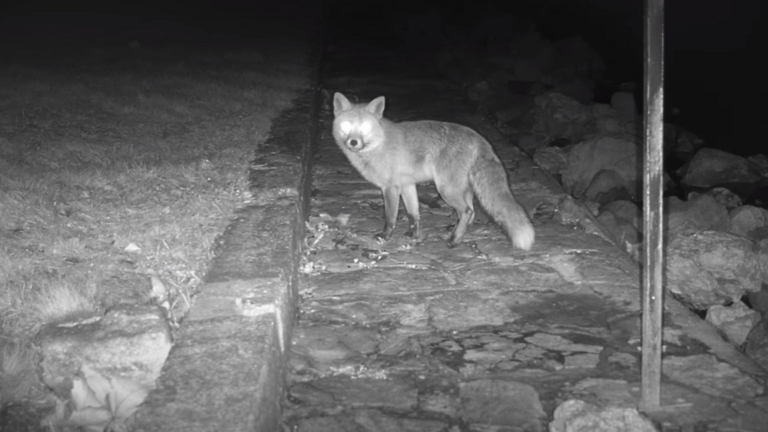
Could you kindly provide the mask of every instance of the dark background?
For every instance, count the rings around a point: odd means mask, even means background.
[[[606,65],[606,81],[612,83],[628,81],[642,83],[643,1],[599,0],[524,0],[455,2],[414,0],[374,1],[324,0],[171,2],[167,1],[99,2],[66,1],[57,3],[34,1],[5,0],[0,7],[0,45],[22,49],[35,44],[92,41],[124,44],[137,39],[143,44],[200,41],[234,43],[233,35],[246,44],[248,37],[268,38],[271,32],[283,32],[321,24],[327,43],[350,41],[409,51],[409,44],[396,29],[406,24],[409,15],[439,10],[442,25],[469,30],[492,18],[511,16],[509,31],[521,31],[533,24],[547,38],[554,40],[578,33],[601,54]],[[705,140],[707,145],[744,155],[762,152],[764,139],[759,103],[763,96],[764,56],[760,0],[671,0],[666,2],[666,105],[669,114],[674,107],[680,111],[671,121],[687,128]]]

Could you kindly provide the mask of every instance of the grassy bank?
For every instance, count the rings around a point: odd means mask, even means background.
[[[308,60],[303,48],[269,41],[220,47],[121,45],[93,45],[62,43],[1,52],[0,77],[0,355],[0,405],[27,395],[35,388],[30,338],[45,324],[100,313],[114,304],[152,302],[152,281],[160,282],[169,290],[170,318],[177,323],[188,311],[211,259],[212,246],[235,210],[249,203],[247,166],[266,137],[272,119],[309,85]]]

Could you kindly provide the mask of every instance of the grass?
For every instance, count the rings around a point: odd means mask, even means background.
[[[30,341],[43,325],[79,316],[99,314],[115,304],[151,302],[151,276],[157,276],[169,290],[174,317],[181,320],[193,302],[212,256],[212,246],[235,210],[250,201],[247,167],[267,133],[272,119],[309,85],[306,61],[295,49],[270,43],[239,49],[203,48],[61,45],[1,53],[0,78],[0,349],[2,369],[0,403],[18,399],[29,392]]]

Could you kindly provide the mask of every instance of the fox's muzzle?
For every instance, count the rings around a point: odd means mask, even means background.
[[[353,151],[357,151],[361,150],[364,146],[364,141],[358,138],[351,137],[346,140],[346,144],[349,149]]]

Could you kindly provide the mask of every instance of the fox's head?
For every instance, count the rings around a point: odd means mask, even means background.
[[[385,98],[381,96],[366,104],[353,104],[343,95],[337,92],[334,96],[334,113],[333,134],[337,142],[342,148],[356,153],[370,151],[384,142],[384,132],[380,124],[385,106]]]

